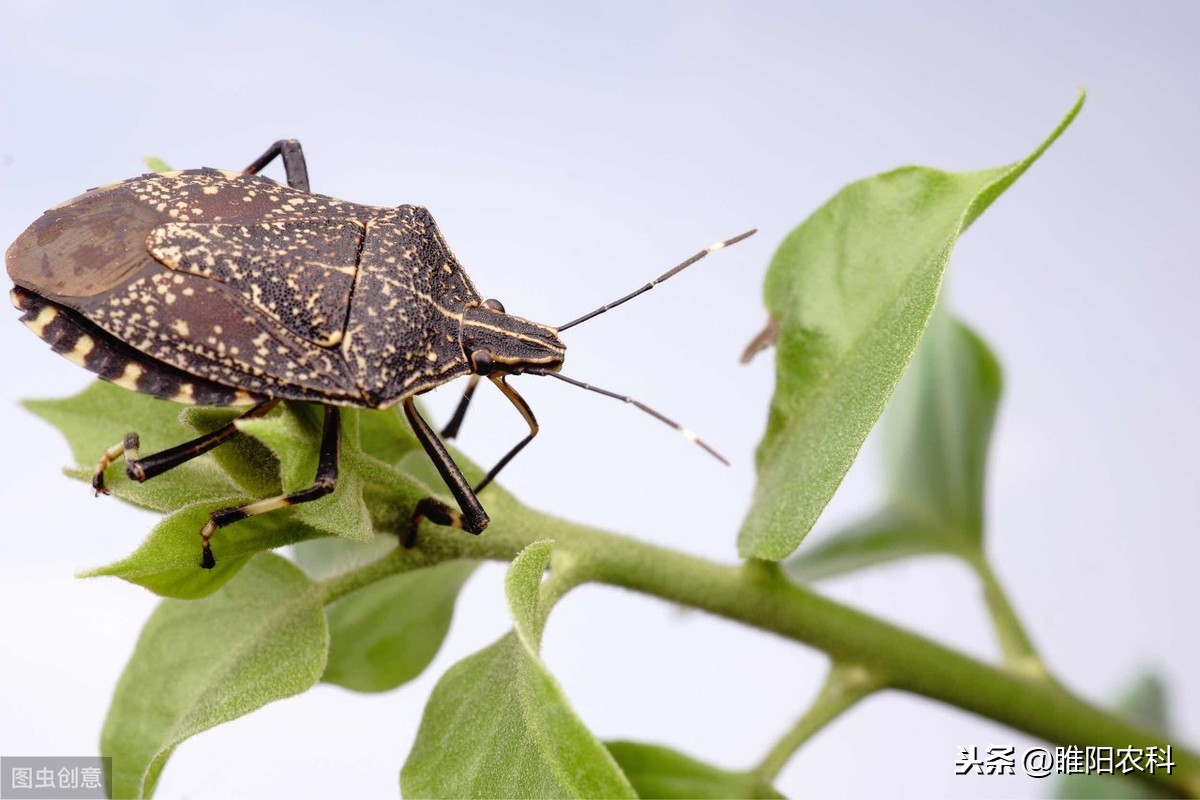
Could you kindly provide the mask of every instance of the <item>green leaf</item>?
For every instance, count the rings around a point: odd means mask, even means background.
[[[281,465],[269,448],[250,436],[238,436],[210,451],[217,466],[229,479],[249,496],[258,498],[276,496],[282,492],[281,475]],[[213,407],[185,406],[179,416],[179,421],[198,435],[209,433],[235,420],[247,411],[246,407],[223,408]]]
[[[896,508],[886,507],[875,514],[841,529],[831,535],[804,547],[784,562],[784,569],[788,576],[801,583],[835,576],[915,556],[958,552],[962,549],[957,539],[936,533]]]
[[[1002,371],[996,358],[983,340],[963,323],[942,312],[934,314],[907,375],[894,395],[883,424],[886,472],[893,501],[927,526],[963,538],[975,546],[982,542],[984,485],[987,455],[995,416],[1002,389]]]
[[[1140,676],[1117,701],[1114,709],[1130,720],[1155,731],[1166,734],[1172,730],[1168,717],[1167,690],[1162,678],[1152,673],[1147,673]]]
[[[164,600],[149,619],[115,691],[101,738],[101,753],[112,758],[113,797],[150,797],[160,772],[174,748],[190,736],[246,714],[270,702],[303,692],[317,682],[324,667],[328,638],[319,594],[299,569],[278,556],[264,554],[253,560],[221,593],[199,601]]]
[[[408,452],[422,449],[407,421],[402,416],[397,405],[389,409],[380,411],[372,410],[359,411],[359,432],[360,446],[363,452],[391,467],[396,467]]]
[[[434,658],[448,630],[459,591],[475,568],[476,562],[454,561],[427,568],[395,575],[348,594],[327,609],[331,639],[329,659],[322,680],[360,692],[380,692],[395,688],[419,675]],[[385,556],[399,546],[396,538],[381,536],[366,545],[337,538],[325,538],[301,543],[293,548],[297,564],[313,579],[327,580]]]
[[[738,537],[742,556],[779,561],[800,544],[842,480],[914,352],[937,299],[944,270],[958,236],[1056,140],[1082,108],[1083,95],[1043,144],[1028,157],[1007,167],[959,174],[918,167],[903,168],[847,186],[787,237],[775,255],[766,280],[765,299],[772,319],[777,323],[776,386],[765,435],[757,453],[758,481],[753,505]]]
[[[294,520],[287,514],[278,512],[256,516],[221,529],[211,542],[218,564],[211,570],[201,569],[201,529],[213,511],[247,502],[251,499],[243,495],[232,495],[214,500],[206,500],[186,506],[162,519],[132,554],[111,564],[81,572],[80,577],[114,576],[144,587],[161,596],[184,599],[205,597],[223,586],[257,553],[297,542],[324,534]]]
[[[417,677],[435,657],[449,628],[459,591],[477,565],[473,561],[452,561],[429,568],[397,574],[357,591],[338,601],[327,610],[330,634],[330,651],[323,681],[361,692],[379,692],[391,690]]]
[[[720,769],[663,746],[623,741],[607,742],[608,748],[641,798],[716,800],[724,798],[782,798],[783,796],[768,783],[750,772],[732,772]]]
[[[288,403],[266,417],[238,421],[238,428],[249,433],[143,483],[127,480],[120,462],[106,472],[108,488],[115,497],[146,509],[168,513],[134,554],[85,575],[117,575],[168,597],[201,597],[218,589],[256,552],[329,534],[361,541],[373,540],[376,528],[393,532],[406,525],[414,503],[431,490],[402,469],[411,456],[429,461],[395,411],[342,410],[341,469],[336,491],[313,502],[265,514],[222,528],[212,540],[218,568],[207,574],[198,567],[199,533],[207,515],[216,509],[248,503],[310,486],[315,475],[322,421],[320,406]],[[81,393],[62,400],[26,401],[27,408],[59,429],[68,440],[78,466],[67,470],[67,474],[90,484],[95,465],[103,453],[132,429],[140,434],[142,455],[158,452],[216,428],[238,417],[245,409],[189,408],[96,381]]]
[[[401,773],[401,792],[408,797],[636,797],[633,789],[606,748],[589,732],[570,707],[562,691],[539,658],[537,650],[544,614],[539,602],[541,579],[550,556],[550,541],[529,545],[512,563],[506,581],[506,594],[515,629],[487,648],[456,664],[442,677],[429,700],[414,746]]]
[[[881,423],[889,497],[884,509],[797,553],[785,562],[788,574],[800,580],[813,580],[917,555],[944,553],[967,557],[978,552],[982,543],[984,482],[987,452],[1002,385],[1001,369],[994,355],[978,335],[940,309],[933,314],[910,367],[895,392]]]
[[[1133,777],[1120,774],[1070,774],[1059,778],[1050,796],[1056,798],[1070,799],[1121,800],[1125,798],[1166,798],[1175,796],[1157,785],[1137,780]],[[1167,715],[1166,687],[1157,675],[1145,673],[1120,697],[1113,709],[1131,721],[1165,735],[1170,732]],[[1131,742],[1130,747],[1141,747],[1148,743]]]
[[[58,429],[68,441],[77,466],[66,474],[90,484],[96,464],[106,449],[124,439],[126,433],[133,431],[139,434],[142,454],[152,453],[178,444],[190,437],[179,421],[181,406],[120,388],[97,380],[83,391],[69,398],[53,400],[25,400],[22,405]],[[155,479],[139,484],[125,478],[122,461],[106,470],[107,486],[114,496],[139,507],[160,511],[168,511],[209,498],[229,495],[238,491],[238,487],[208,455],[191,461]]]
[[[319,454],[323,412],[319,406],[287,403],[283,413],[238,422],[239,429],[266,445],[279,461],[282,471],[282,484],[285,492],[301,491],[313,485]],[[293,506],[287,511],[297,520],[317,530],[358,541],[370,541],[374,536],[374,528],[363,497],[363,482],[358,471],[353,469],[341,469],[335,491],[317,501]],[[343,428],[341,458],[345,461],[357,451],[357,411],[345,408],[341,414]]]
[[[163,160],[155,156],[148,156],[143,159],[146,166],[153,172],[157,172],[159,173],[172,171],[172,168]]]

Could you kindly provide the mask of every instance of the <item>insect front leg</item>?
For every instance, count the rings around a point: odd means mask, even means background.
[[[183,464],[207,452],[237,436],[241,432],[233,421],[211,432],[179,445],[143,458],[139,458],[139,437],[135,432],[128,433],[122,441],[105,451],[98,463],[93,476],[92,485],[97,495],[108,493],[105,483],[105,472],[109,465],[124,455],[126,462],[126,474],[131,480],[142,482]],[[271,399],[258,404],[241,415],[238,419],[249,419],[263,416],[278,404],[279,400]]]
[[[216,562],[211,550],[210,541],[217,530],[235,522],[257,515],[318,499],[334,491],[339,473],[340,441],[340,409],[334,406],[325,406],[324,422],[318,464],[313,485],[305,489],[239,506],[220,509],[212,513],[209,520],[201,530],[202,550],[201,567],[212,570]]]
[[[477,494],[491,483],[501,470],[526,446],[532,441],[539,431],[539,426],[529,405],[512,387],[508,385],[503,375],[498,375],[490,378],[518,410],[530,428],[528,435],[509,451],[486,475],[474,489]]]
[[[293,139],[286,139],[275,142],[260,156],[247,167],[243,172],[247,174],[257,174],[269,164],[276,156],[281,157],[283,162],[287,181],[289,186],[306,192],[310,190],[306,161],[299,142]]]
[[[479,534],[486,528],[490,520],[474,491],[434,431],[416,409],[414,397],[408,397],[403,400],[404,411],[417,437],[459,505],[458,510],[435,498],[425,498],[418,502],[413,514],[407,531],[402,540],[404,545],[410,547],[415,544],[418,527],[422,519],[428,519],[434,523],[462,529],[474,534]]]
[[[443,438],[452,439],[458,435],[467,410],[477,386],[480,378],[479,374],[472,374],[457,407],[451,419],[443,429],[440,434]]]

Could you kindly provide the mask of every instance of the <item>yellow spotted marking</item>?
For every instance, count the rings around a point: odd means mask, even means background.
[[[336,271],[353,277],[357,276],[357,265],[339,265],[331,264],[315,261],[306,261],[305,264],[311,266],[324,269]]]
[[[238,179],[242,177],[244,173],[234,171],[222,170],[217,170],[226,178],[232,180]]]
[[[24,324],[39,337],[42,337],[46,327],[58,316],[57,310],[50,306],[46,306],[41,309],[36,317],[31,320],[23,320]]]
[[[233,405],[247,405],[255,403],[256,401],[254,397],[244,390],[239,389],[234,392]]]
[[[209,195],[215,195],[219,193],[219,187],[215,186],[205,186],[202,190],[204,194]]]
[[[171,170],[173,171],[168,171],[157,173],[157,176],[163,178],[178,178],[183,174],[183,170]]]
[[[83,334],[79,338],[71,350],[62,354],[73,363],[79,366],[85,366],[85,358],[95,347],[95,342],[90,336]]]
[[[437,361],[438,357],[437,353],[431,350],[431,351],[427,352],[426,357],[431,363]]]
[[[187,337],[189,334],[189,327],[187,321],[182,319],[174,320],[171,325],[172,329],[181,337]],[[173,296],[168,294],[168,304]]]
[[[343,332],[339,330],[323,336],[319,337],[315,341],[319,346],[328,347],[334,347],[342,341],[343,337]]]
[[[178,403],[191,404],[195,403],[194,391],[193,386],[189,383],[183,383],[171,400]]]
[[[116,385],[125,388],[136,391],[138,390],[138,382],[144,373],[144,370],[137,363],[130,362],[125,368],[121,375],[113,379],[111,382]]]

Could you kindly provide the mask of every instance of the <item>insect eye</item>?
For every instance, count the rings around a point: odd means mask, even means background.
[[[499,313],[505,313],[504,305],[498,299],[487,299],[482,304],[483,307]]]
[[[490,352],[486,350],[476,350],[471,353],[471,359],[476,373],[483,374],[490,371],[493,365],[493,360]]]

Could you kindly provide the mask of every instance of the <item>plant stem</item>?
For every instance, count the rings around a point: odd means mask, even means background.
[[[771,749],[763,759],[752,771],[766,783],[772,783],[797,750],[816,733],[877,688],[879,683],[868,671],[856,665],[834,662],[817,696],[796,723]]]
[[[1049,680],[1050,676],[1008,598],[986,555],[981,553],[967,559],[982,583],[984,598],[1005,660],[1010,669],[1031,679],[1038,680]]]
[[[1176,765],[1171,774],[1160,771],[1138,777],[1189,795],[1200,797],[1200,756],[1118,716],[1087,703],[1053,681],[1035,680],[1012,670],[990,665],[789,582],[775,563],[753,561],[737,566],[725,565],[589,527],[526,512],[517,516],[523,525],[496,524],[484,537],[429,537],[415,551],[400,551],[327,582],[326,597],[334,598],[393,573],[454,558],[511,560],[529,543],[551,537],[579,571],[571,581],[586,580],[618,586],[728,618],[821,649],[837,663],[854,664],[879,680],[881,688],[897,689],[944,702],[1056,744],[1120,747],[1171,746]]]
[[[935,642],[825,598],[810,590],[788,583],[776,568],[766,570],[753,563],[738,567],[721,565],[637,541],[621,539],[614,547],[606,548],[595,572],[597,580],[654,595],[732,619],[814,646],[838,660],[862,665],[885,681],[886,686],[945,702],[1056,744],[1125,747],[1169,744],[1161,736],[1093,706],[1053,683],[1036,681],[978,661]],[[1141,775],[1144,779],[1200,797],[1200,757],[1174,744],[1175,771]],[[592,531],[587,538],[612,535]]]

